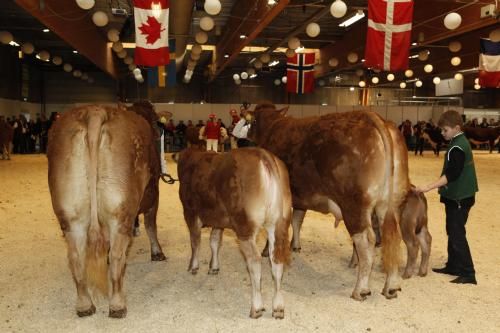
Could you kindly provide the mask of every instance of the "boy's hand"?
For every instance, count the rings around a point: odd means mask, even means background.
[[[424,193],[430,190],[426,187],[428,186],[423,186],[421,187],[415,187],[411,189],[414,192],[418,194],[420,193]]]

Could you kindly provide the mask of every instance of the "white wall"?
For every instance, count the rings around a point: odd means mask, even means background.
[[[21,101],[8,99],[0,98],[0,115],[3,115],[7,117],[12,117],[20,114],[21,113],[26,114],[30,114],[30,117],[36,119],[36,114],[41,112],[41,105],[36,103],[32,103]]]

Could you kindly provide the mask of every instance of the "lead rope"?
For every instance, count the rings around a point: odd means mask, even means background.
[[[164,173],[162,173],[161,172],[160,177],[162,180],[164,182],[168,184],[173,185],[176,181],[180,181],[178,179],[174,179],[170,174]]]

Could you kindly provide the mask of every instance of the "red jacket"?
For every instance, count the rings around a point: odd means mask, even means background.
[[[220,126],[217,122],[213,121],[208,121],[205,127],[205,134],[207,139],[219,139],[220,133]]]

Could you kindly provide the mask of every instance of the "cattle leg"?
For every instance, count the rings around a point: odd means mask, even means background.
[[[186,214],[186,221],[189,227],[191,243],[192,253],[188,270],[190,272],[194,275],[197,274],[199,267],[199,263],[198,259],[199,253],[199,247],[201,239],[201,223],[200,219],[194,216],[188,218]]]
[[[219,251],[221,244],[222,237],[224,229],[216,228],[212,228],[211,234],[210,237],[210,245],[212,254],[209,269],[208,274],[213,275],[217,275],[219,272]]]
[[[158,205],[158,199],[155,203],[144,215],[144,225],[150,241],[151,251],[151,261],[161,261],[166,260],[166,258],[162,251],[162,249],[159,243],[157,236],[157,224],[156,224]]]
[[[77,297],[76,312],[79,317],[89,316],[95,313],[96,309],[88,292],[88,288],[86,276],[86,269],[85,265],[87,238],[87,233],[88,225],[78,224],[72,224],[69,231],[64,233],[68,246],[68,253],[69,265],[76,285],[77,293]]]
[[[134,223],[133,234],[134,237],[138,237],[140,235],[140,231],[139,216],[136,216]]]
[[[275,230],[274,225],[272,228],[268,228],[267,232],[268,234],[268,252],[271,264],[272,269],[272,273],[274,281],[274,294],[272,306],[273,310],[272,315],[275,319],[284,319],[284,300],[283,296],[281,292],[281,284],[283,273],[283,263],[277,263],[274,258],[275,236]]]
[[[261,288],[261,256],[257,248],[255,241],[255,235],[253,237],[247,240],[240,240],[240,247],[243,253],[244,257],[246,261],[252,285],[252,299],[251,306],[250,317],[255,319],[261,317],[263,313],[264,309],[262,301]]]
[[[353,242],[353,249],[351,258],[350,262],[348,266],[350,268],[355,268],[358,264],[358,256],[356,250],[355,244]]]
[[[372,294],[369,288],[369,280],[373,264],[374,258],[375,236],[374,232],[371,226],[362,231],[351,236],[355,245],[359,260],[358,275],[356,285],[351,297],[356,300],[361,301],[365,300],[367,296]]]
[[[407,279],[412,276],[416,269],[417,263],[417,259],[419,248],[419,243],[415,234],[413,230],[406,230],[402,229],[403,239],[405,243],[407,250],[407,262],[405,270],[403,274],[403,279]],[[414,225],[414,221],[410,224]]]
[[[294,208],[293,210],[292,223],[293,235],[292,239],[291,244],[292,251],[296,252],[300,252],[301,250],[300,239],[300,231],[306,212],[306,210],[302,210]]]
[[[125,294],[123,288],[123,280],[125,272],[126,262],[126,252],[130,242],[131,238],[129,233],[122,233],[120,229],[123,226],[117,225],[110,225],[110,243],[109,262],[111,275],[112,291],[109,308],[109,317],[116,318],[124,318],[127,313]],[[129,224],[133,224],[131,220]],[[118,224],[122,222],[114,222]]]
[[[426,276],[428,269],[430,255],[431,249],[432,237],[429,232],[425,225],[421,230],[419,234],[417,234],[417,238],[419,242],[421,250],[421,262],[419,272],[419,276]]]

